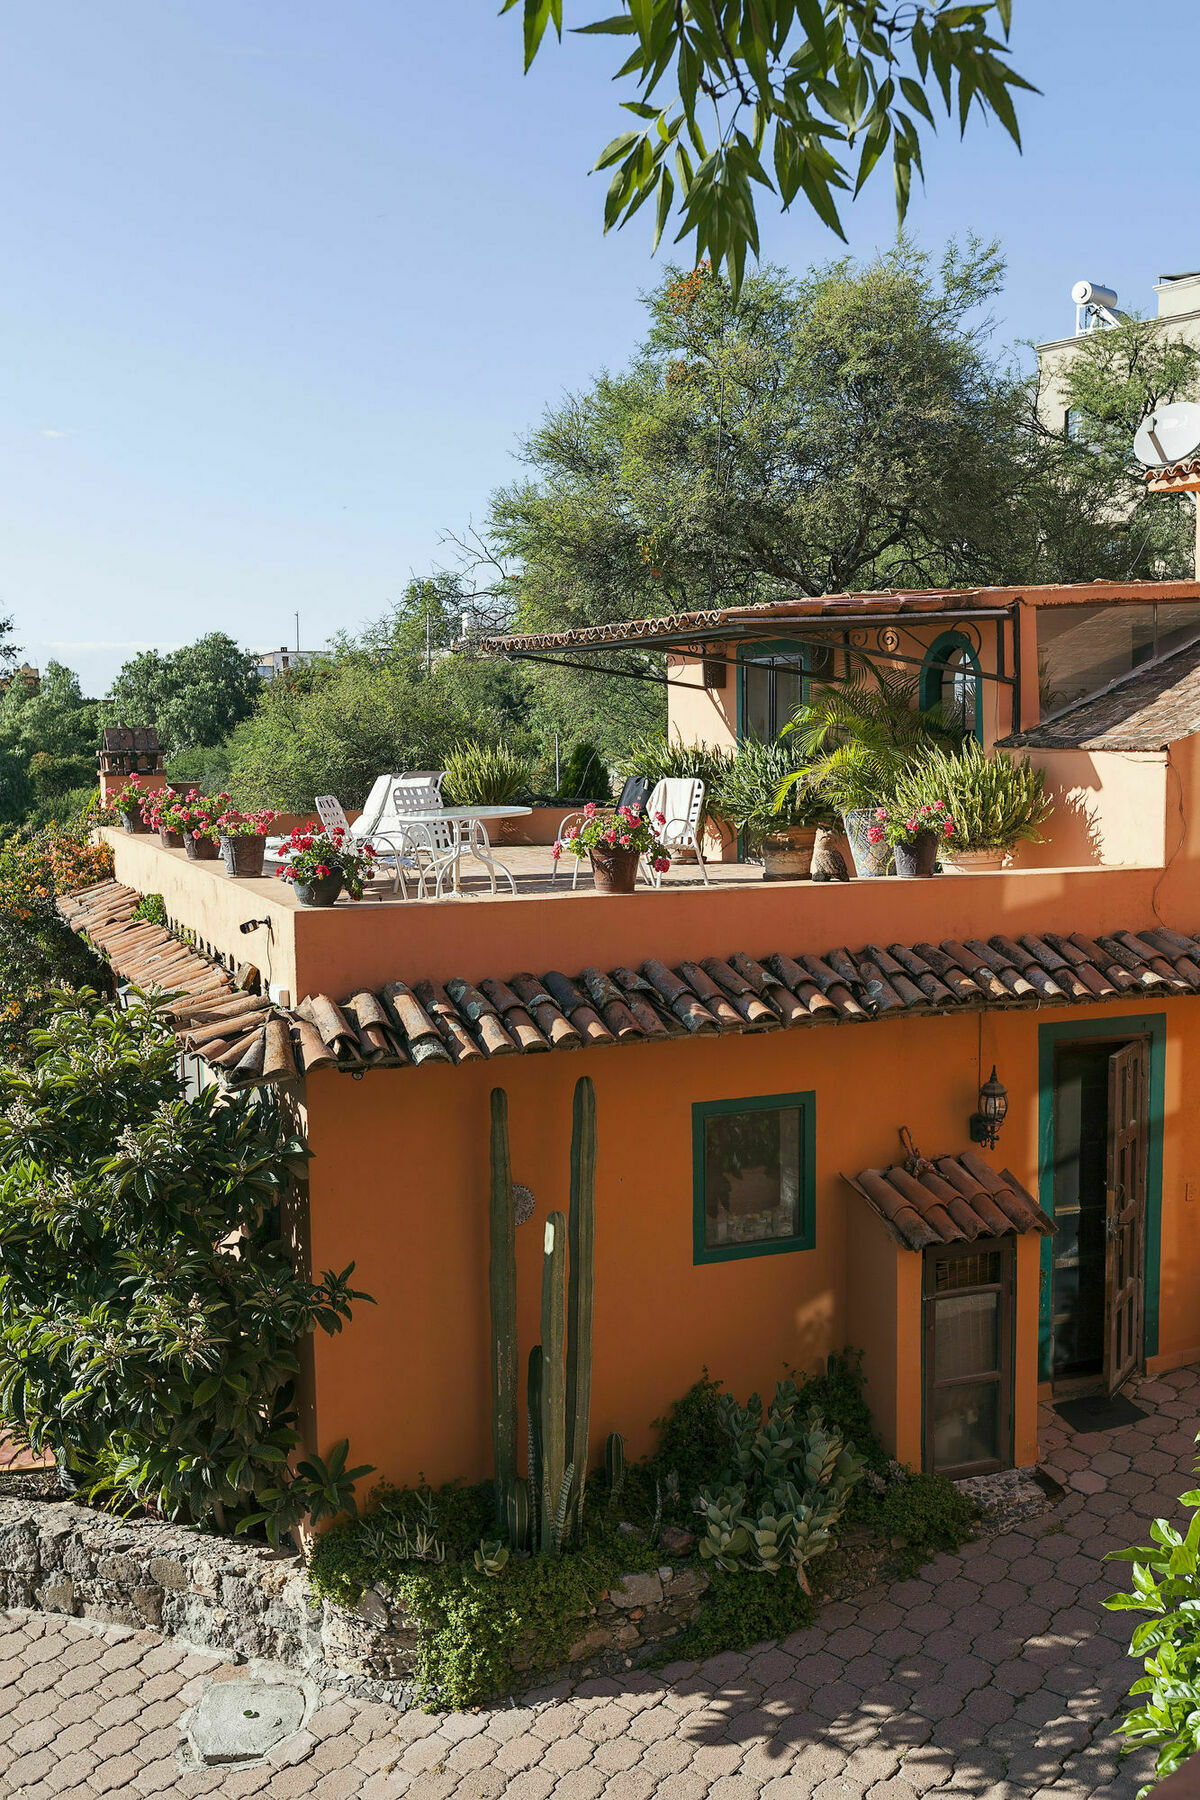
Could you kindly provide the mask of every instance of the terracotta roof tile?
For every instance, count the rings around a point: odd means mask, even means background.
[[[1164,751],[1170,744],[1200,732],[1200,638],[1123,674],[1099,692],[1075,702],[1039,724],[1002,740],[1004,747],[1102,749],[1128,751]]]
[[[926,1160],[913,1160],[881,1170],[869,1170],[842,1178],[864,1198],[904,1248],[917,1251],[938,1243],[963,1242],[1015,1232],[1049,1234],[1054,1230],[1053,1222],[1008,1170],[998,1174],[973,1151]]]
[[[772,1030],[1003,1008],[1101,1004],[1129,996],[1200,995],[1200,940],[1161,926],[1100,936],[1045,934],[883,945],[752,956],[740,949],[671,967],[653,957],[635,969],[500,973],[477,980],[390,982],[376,991],[305,997],[289,1014],[235,985],[228,971],[157,927],[130,919],[139,895],[111,881],[58,902],[64,919],[103,948],[121,978],[178,995],[170,1009],[182,1045],[209,1060],[232,1085],[277,1080],[324,1067],[357,1074],[376,1067],[475,1062],[496,1057],[700,1036],[742,1035]]]

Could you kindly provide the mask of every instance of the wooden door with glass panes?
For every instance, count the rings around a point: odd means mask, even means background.
[[[923,1291],[924,1466],[953,1478],[986,1473],[1012,1466],[1014,1245],[1011,1237],[932,1247],[924,1252]]]
[[[1115,1393],[1140,1365],[1143,1331],[1144,1251],[1149,1130],[1149,1062],[1147,1041],[1138,1038],[1113,1052],[1108,1059],[1108,1147],[1105,1207],[1105,1389]]]

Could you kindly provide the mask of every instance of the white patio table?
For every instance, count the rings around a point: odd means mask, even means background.
[[[441,898],[446,877],[450,876],[454,894],[461,896],[460,877],[462,860],[469,856],[486,868],[495,895],[497,872],[507,879],[515,896],[515,881],[510,870],[492,855],[487,822],[530,815],[533,809],[529,805],[499,805],[456,806],[405,812],[400,821],[406,833],[414,826],[423,828],[427,843],[421,846],[430,856],[429,871],[421,871],[421,890],[423,894],[426,873],[436,874],[435,897]],[[374,834],[382,841],[387,840],[387,832]]]

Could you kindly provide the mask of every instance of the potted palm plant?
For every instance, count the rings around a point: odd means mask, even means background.
[[[817,788],[802,780],[790,781],[791,776],[804,772],[794,744],[748,739],[739,746],[735,756],[720,772],[711,801],[712,811],[744,834],[747,850],[762,858],[765,880],[809,878],[818,827],[832,823],[833,809],[827,797]]]
[[[1053,807],[1045,791],[1045,774],[1026,759],[998,752],[988,756],[972,738],[954,755],[932,746],[904,773],[897,790],[897,802],[912,809],[942,800],[953,817],[954,830],[942,849],[942,866],[952,873],[999,869],[1019,841],[1042,842],[1042,827]]]
[[[886,837],[872,838],[878,807],[889,807],[902,773],[926,751],[936,748],[950,753],[962,745],[966,731],[948,707],[919,708],[917,682],[875,671],[818,691],[784,729],[795,736],[803,766],[782,786],[794,785],[801,780],[814,782],[841,816],[859,877],[887,875],[893,850]]]

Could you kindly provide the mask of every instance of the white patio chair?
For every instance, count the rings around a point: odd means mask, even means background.
[[[699,779],[674,778],[660,780],[645,803],[649,822],[664,851],[686,848],[694,850],[705,885],[710,884],[700,839],[700,826],[705,800],[705,783]],[[657,888],[661,886],[661,874],[650,866],[643,856],[642,867],[647,880]]]
[[[377,851],[377,863],[391,865],[394,892],[399,891],[407,901],[409,893],[404,871],[405,847],[402,841],[392,841],[386,831],[378,832],[367,821],[379,822],[386,800],[386,792],[382,806],[375,799],[380,784],[377,780],[368,797],[368,803],[359,819],[351,825],[339,800],[331,795],[315,796],[315,807],[321,824],[326,832],[341,830],[355,846],[369,841]],[[386,776],[379,779],[386,783],[390,778]],[[383,877],[384,871],[381,867],[378,874]]]
[[[398,833],[417,869],[421,895],[424,896],[426,875],[437,876],[436,890],[440,895],[441,877],[454,862],[457,850],[457,837],[451,824],[426,821],[406,823],[406,815],[437,810],[444,806],[441,790],[446,771],[412,771],[392,779],[391,814],[386,822],[389,839]]]

